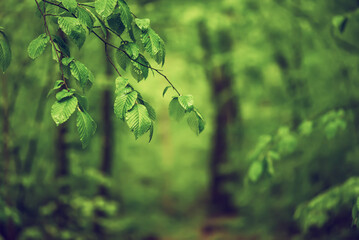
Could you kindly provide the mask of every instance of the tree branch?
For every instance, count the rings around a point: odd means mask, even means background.
[[[105,44],[105,48],[107,48],[107,46],[109,46],[123,52],[130,60],[137,63],[142,66],[152,70],[156,72],[160,75],[166,80],[179,96],[181,96],[180,92],[177,89],[173,84],[168,78],[165,74],[161,73],[161,70],[152,67],[144,64],[135,60],[136,59],[132,59],[130,55],[125,51],[108,42],[104,39],[98,34],[93,30],[91,32]],[[58,4],[45,0],[43,1],[45,2],[54,5],[63,9],[68,12],[69,12],[69,10],[63,7]],[[113,30],[107,27],[105,28],[113,33],[114,33]],[[122,39],[123,38],[116,33],[115,34]],[[76,18],[78,18],[73,14],[71,15]],[[110,64],[114,66],[113,61],[111,64]],[[82,4],[80,5],[87,6],[83,4]],[[117,71],[118,71],[117,67],[116,70]]]
[[[69,89],[66,82],[64,75],[62,64],[61,62],[62,56],[63,55],[61,49],[57,49],[50,32],[47,24],[46,15],[46,9],[44,10],[45,12],[42,11],[40,6],[37,0],[35,0],[37,7],[41,14],[43,18],[44,22],[45,31],[48,36],[49,36],[51,44],[54,47],[58,61],[60,68],[60,70],[62,78],[64,84],[63,84],[67,90],[68,92],[69,90]],[[44,1],[44,3],[46,2],[48,1]],[[60,52],[60,56],[59,54]]]

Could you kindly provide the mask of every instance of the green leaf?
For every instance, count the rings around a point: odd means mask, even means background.
[[[120,45],[118,50],[116,52],[116,58],[117,62],[123,70],[127,70],[126,69],[128,65],[131,61],[130,58],[133,59],[137,59],[140,51],[138,45],[132,42],[129,42],[125,41]],[[127,55],[124,53],[125,51],[127,54]]]
[[[97,22],[99,24],[104,35],[104,38],[107,38],[107,31],[105,23],[101,18],[97,12],[92,8],[90,9],[89,10],[92,15],[92,16]]]
[[[0,67],[2,70],[4,73],[9,66],[11,61],[12,56],[9,42],[7,37],[3,31],[2,29],[0,32]]]
[[[40,35],[36,38],[37,39],[32,40],[29,45],[27,51],[28,49],[28,54],[30,58],[35,59],[41,55],[44,51],[47,45],[47,44],[50,40],[50,38],[44,33]]]
[[[312,133],[313,129],[313,122],[311,121],[304,121],[299,127],[299,131],[302,136],[308,136]]]
[[[49,92],[47,96],[48,97],[56,90],[61,88],[63,86],[64,82],[63,80],[57,80],[54,85],[54,86]]]
[[[154,124],[152,123],[150,127],[150,128],[149,132],[150,130],[149,138],[149,142],[151,142],[153,136],[154,128]]]
[[[196,110],[192,111],[187,119],[187,122],[191,130],[197,135],[198,135],[204,130],[205,124],[204,120],[200,113]]]
[[[115,90],[115,94],[118,95],[122,93],[123,93],[123,91],[127,86],[129,82],[130,81],[126,78],[120,76],[116,78],[115,83],[116,87]]]
[[[106,18],[110,15],[111,15],[114,10],[117,3],[117,0],[96,0],[95,5],[96,12],[101,16],[101,17]]]
[[[117,117],[121,119],[124,119],[125,117],[126,112],[127,112],[135,105],[138,95],[139,94],[135,91],[131,91],[133,92],[121,94],[116,97],[114,105],[114,112]]]
[[[148,30],[148,29],[150,26],[150,19],[143,19],[135,18],[135,23],[138,27],[140,30],[144,31]]]
[[[94,21],[93,17],[90,15],[93,13],[86,11],[88,10],[82,9],[84,8],[77,7],[76,12],[77,12],[77,16],[80,22],[81,23],[87,27],[90,31],[93,29]]]
[[[256,161],[251,164],[248,174],[249,179],[254,182],[256,182],[262,174],[263,170],[263,166],[262,162],[258,161]]]
[[[78,102],[77,98],[73,97],[65,98],[61,101],[56,101],[52,106],[51,111],[51,115],[53,119],[56,124],[57,125],[61,124],[67,121],[76,109]]]
[[[126,41],[121,44],[119,48],[123,50],[128,54],[131,59],[137,59],[139,56],[140,50],[137,44],[132,42],[128,42]]]
[[[62,1],[63,6],[69,10],[71,11],[69,12],[74,12],[77,7],[77,3],[76,0],[60,0],[61,3]]]
[[[117,62],[122,69],[125,70],[126,70],[126,69],[128,65],[131,61],[128,57],[124,52],[117,49],[115,53],[115,57]]]
[[[176,97],[172,99],[169,105],[169,113],[170,117],[171,117],[176,120],[179,121],[183,118],[185,114],[185,110],[183,108],[180,104],[177,97]]]
[[[132,25],[133,18],[130,10],[127,4],[124,0],[118,0],[118,4],[120,12],[120,14],[122,22],[128,30],[130,30],[132,26],[131,23]]]
[[[142,42],[145,49],[152,57],[155,57],[157,53],[158,53],[161,51],[165,51],[164,48],[164,43],[163,41],[157,33],[150,28],[146,32],[142,34]]]
[[[62,63],[64,66],[68,66],[74,59],[73,57],[65,57],[67,58],[62,58]]]
[[[54,37],[53,35],[53,40],[54,42],[64,54],[65,56],[70,57],[71,53],[70,55],[70,50],[68,46],[60,37],[55,35]]]
[[[78,103],[81,110],[83,111],[87,111],[88,109],[88,101],[86,97],[87,96],[82,96],[76,93],[74,94],[77,99],[78,99]]]
[[[66,98],[70,97],[74,95],[75,91],[74,89],[70,89],[70,91],[66,90],[68,89],[63,89],[63,90],[57,93],[56,95],[56,99],[59,101],[60,101]]]
[[[76,79],[83,90],[89,89],[93,85],[94,77],[92,73],[85,65],[78,61],[72,61],[70,64],[70,69],[72,76]]]
[[[80,137],[80,139],[82,143],[82,147],[85,148],[88,146],[92,136],[95,134],[97,126],[96,122],[95,122],[89,114],[85,111],[78,111],[77,116],[77,126]]]
[[[162,96],[163,94],[163,98],[170,87],[171,89],[172,87],[172,86],[166,86],[164,90]]]
[[[132,65],[131,72],[132,76],[139,82],[142,80],[147,78],[148,76],[148,69],[150,66],[150,65],[144,56],[140,54],[138,58],[134,61],[132,61]]]
[[[150,119],[154,121],[156,120],[156,113],[153,107],[147,102],[143,101],[143,104],[146,108],[148,112]]]
[[[193,109],[193,96],[189,95],[185,95],[187,96],[180,96],[179,95],[178,100],[180,104],[186,112],[192,111]]]
[[[143,33],[141,29],[135,24],[135,21],[133,21],[131,25],[132,27],[130,31],[129,32],[130,38],[140,47],[141,51],[144,51],[144,49],[142,41],[142,37]]]
[[[165,62],[165,59],[166,53],[164,41],[161,38],[160,40],[160,48],[158,52],[155,56],[153,56],[154,59],[157,63],[162,65],[163,66]]]
[[[81,48],[84,43],[86,39],[86,32],[78,18],[68,17],[60,17],[59,16],[58,21],[59,26],[64,33],[79,47],[77,48]]]
[[[124,32],[125,28],[125,26],[122,22],[120,14],[120,10],[119,9],[115,9],[115,10],[107,19],[108,26],[119,35],[120,35]]]
[[[126,113],[126,122],[128,125],[130,129],[134,134],[136,139],[151,129],[152,122],[149,116],[146,108],[144,105],[136,104],[135,105],[132,110]]]

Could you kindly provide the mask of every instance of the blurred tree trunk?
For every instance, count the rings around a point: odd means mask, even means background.
[[[113,67],[108,60],[106,56],[111,56],[106,47],[106,53],[104,61],[106,64],[106,81],[105,88],[102,93],[102,122],[101,126],[103,126],[102,133],[102,156],[100,166],[100,170],[103,175],[107,178],[111,176],[111,172],[113,161],[113,153],[114,131],[112,119],[113,105],[113,90],[108,86],[111,86],[113,82]],[[101,210],[97,209],[95,214],[94,231],[98,238],[105,238],[105,231],[102,226],[98,223],[99,218],[105,217],[107,215]],[[99,194],[105,198],[109,198],[109,191],[107,186],[101,184],[98,190]],[[109,36],[106,40],[109,41]]]
[[[53,77],[51,73],[54,71],[53,67],[49,67],[48,74],[47,84],[43,87],[40,96],[38,100],[35,116],[33,125],[37,130],[37,127],[41,128],[40,127],[43,121],[45,109],[47,101],[47,95],[50,88],[53,83],[52,82]],[[34,135],[29,139],[27,152],[25,157],[24,164],[22,171],[23,174],[29,174],[31,171],[33,163],[35,159],[37,153],[39,137],[38,135]]]
[[[233,41],[227,29],[217,30],[214,35],[219,39],[211,39],[209,32],[205,22],[201,21],[198,26],[200,40],[204,52],[204,66],[206,70],[206,75],[211,84],[212,90],[212,98],[215,105],[214,135],[210,163],[210,197],[209,214],[213,216],[222,215],[230,215],[235,213],[235,208],[232,202],[231,194],[225,190],[225,185],[234,180],[234,174],[230,173],[223,173],[221,170],[228,161],[228,155],[229,143],[228,141],[231,137],[228,130],[229,125],[239,118],[237,118],[239,108],[237,104],[237,100],[233,91],[233,76],[231,67],[230,58],[214,65],[214,49],[219,52],[222,56],[229,55],[232,49]]]
[[[68,153],[68,147],[66,137],[68,130],[67,122],[60,125],[56,128],[57,134],[56,132],[55,148],[56,160],[56,164],[55,177],[57,178],[60,185],[59,190],[59,195],[68,195],[70,190],[67,182],[65,181],[68,176],[70,171]],[[57,209],[55,215],[57,217],[56,221],[60,229],[66,229],[68,225],[69,217],[69,210],[67,205],[58,199],[57,204]],[[62,39],[67,44],[67,40],[65,37],[64,33],[60,30],[58,30],[58,34]],[[63,57],[64,56],[60,55],[60,62]],[[63,78],[60,74],[59,79]]]
[[[293,51],[291,54],[293,56],[292,59],[286,56],[285,55],[281,49],[280,51],[281,46],[277,44],[276,48],[278,49],[275,55],[275,59],[277,63],[282,70],[285,82],[286,89],[288,94],[291,98],[292,119],[292,123],[294,128],[298,127],[301,122],[303,118],[305,118],[306,110],[310,107],[311,103],[307,80],[301,76],[301,71],[303,59],[302,39],[303,40],[301,27],[296,16],[300,15],[300,6],[301,0],[296,0],[294,4],[292,2],[292,10],[293,16],[291,16],[291,23],[293,30],[293,35],[289,36]]]
[[[3,118],[2,119],[2,138],[3,142],[2,147],[2,160],[1,164],[2,168],[1,191],[1,195],[6,198],[4,199],[8,207],[12,207],[12,201],[10,192],[11,184],[8,180],[8,176],[13,173],[10,172],[11,157],[10,148],[9,144],[11,140],[10,137],[10,131],[9,110],[8,93],[7,76],[4,74],[2,74],[2,114]],[[3,232],[5,239],[11,240],[16,239],[15,228],[13,221],[10,216],[7,216],[5,228],[2,232]]]

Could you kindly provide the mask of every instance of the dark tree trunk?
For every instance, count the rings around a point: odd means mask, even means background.
[[[215,129],[212,148],[213,150],[210,161],[210,173],[209,213],[211,216],[230,215],[234,214],[236,210],[232,202],[231,195],[225,189],[226,184],[234,180],[236,174],[227,173],[225,174],[220,171],[223,165],[228,163],[228,157],[229,143],[228,141],[231,137],[228,130],[229,125],[235,120],[240,121],[237,117],[239,109],[237,104],[238,100],[235,95],[232,89],[233,81],[233,77],[230,60],[215,66],[213,63],[213,49],[219,50],[221,54],[228,54],[232,49],[232,38],[227,30],[220,30],[215,32],[214,36],[219,37],[212,42],[205,22],[200,22],[198,26],[201,44],[204,51],[205,51],[203,60],[206,71],[206,75],[212,86],[212,98],[215,105],[215,119],[214,123]],[[213,43],[216,48],[211,48]]]
[[[70,172],[70,168],[68,154],[68,145],[66,139],[67,134],[68,130],[68,125],[67,127],[68,122],[65,122],[57,127],[56,131],[57,131],[56,135],[55,144],[56,160],[56,164],[55,177],[60,180],[64,179],[68,177]],[[57,201],[57,208],[54,216],[56,216],[56,221],[60,229],[67,229],[69,220],[69,207],[64,203],[60,201]],[[59,185],[59,195],[68,195],[70,190],[70,186],[66,183],[62,183],[62,181],[59,182],[63,185]],[[66,44],[67,41],[64,34],[61,30],[57,30],[59,35]],[[60,62],[63,57],[64,56],[60,55]],[[62,78],[62,75],[59,75],[60,79]]]
[[[13,205],[11,197],[11,193],[8,189],[12,186],[8,186],[8,177],[10,168],[11,160],[10,145],[9,147],[10,139],[10,131],[9,112],[8,91],[7,80],[7,76],[2,74],[2,112],[3,118],[2,125],[2,138],[3,142],[2,151],[2,160],[1,164],[2,168],[2,176],[1,182],[2,192],[8,194],[4,195],[6,204],[10,207]],[[11,218],[9,216],[6,220],[6,223],[4,231],[3,230],[5,239],[11,240],[16,239],[15,228],[14,224]]]
[[[102,174],[106,177],[111,177],[111,170],[113,162],[113,152],[114,132],[112,119],[113,105],[113,90],[107,87],[102,91],[102,127],[103,125],[102,134],[102,157],[100,165],[100,170]],[[96,214],[95,221],[93,227],[97,237],[99,238],[106,239],[106,233],[102,226],[98,223],[98,219],[107,216],[104,212],[100,210],[96,210]],[[106,73],[107,81],[113,82],[114,79],[112,66],[108,60],[105,56],[106,68]],[[99,194],[105,198],[109,198],[109,191],[107,187],[103,185],[100,185],[98,190]],[[106,56],[110,56],[110,52],[106,52]]]

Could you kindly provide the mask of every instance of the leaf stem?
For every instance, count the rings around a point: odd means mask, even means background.
[[[35,0],[37,7],[41,14],[43,18],[45,30],[46,34],[49,36],[51,44],[55,50],[55,51],[58,61],[61,74],[64,85],[67,91],[69,91],[64,75],[62,64],[61,62],[62,56],[63,55],[61,49],[57,49],[50,32],[48,27],[46,18],[47,14],[46,13],[46,9],[44,9],[44,12],[42,11],[40,6],[37,0]],[[45,3],[47,1],[44,1],[44,5]],[[60,52],[60,56],[59,54]]]
[[[142,66],[152,70],[156,72],[160,75],[166,80],[179,96],[181,96],[181,94],[173,84],[168,78],[165,74],[161,73],[161,70],[152,67],[137,61],[130,56],[127,52],[112,44],[104,39],[98,34],[93,30],[90,31],[105,44],[105,51],[107,48],[107,46],[109,46],[123,52],[129,59],[137,63]],[[70,12],[69,10],[64,7],[61,6],[61,5],[45,0],[43,1],[45,2],[54,5],[63,9],[68,12]],[[110,60],[111,65],[115,67],[116,70],[119,74],[121,76],[118,70],[115,66],[111,59],[111,58],[108,57],[109,62]],[[107,27],[105,28],[113,33],[114,33],[113,30]],[[115,33],[115,34],[123,40],[122,37]],[[72,16],[76,18],[78,18],[73,14],[72,12]],[[131,12],[134,17],[137,18],[132,12]],[[93,8],[92,6],[86,6],[89,7]],[[81,5],[85,6],[87,5],[82,4]],[[34,0],[36,1],[38,0]]]

